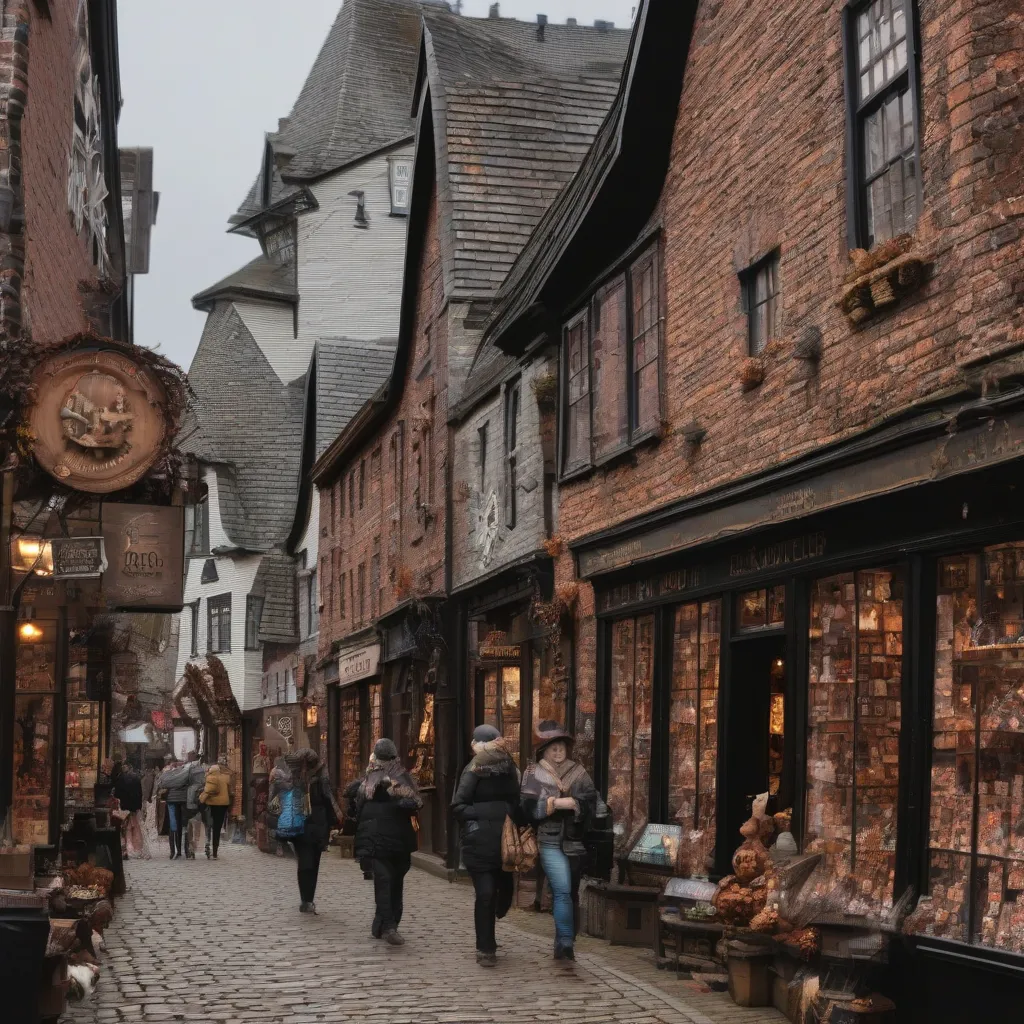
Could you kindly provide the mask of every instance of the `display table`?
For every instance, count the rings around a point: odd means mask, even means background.
[[[674,908],[662,908],[658,916],[657,938],[655,948],[659,966],[670,967],[676,970],[695,970],[705,972],[722,971],[722,964],[716,957],[716,946],[724,931],[724,925],[714,921],[699,922],[686,919]]]

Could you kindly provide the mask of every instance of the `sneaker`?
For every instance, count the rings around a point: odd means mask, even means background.
[[[384,938],[391,946],[400,946],[406,944],[404,939],[397,930],[392,928],[388,930],[384,933]]]
[[[497,963],[497,958],[495,953],[488,953],[477,951],[476,956],[476,961],[479,966],[486,967],[495,967]]]
[[[300,905],[300,913],[317,914],[315,903],[303,901]]]

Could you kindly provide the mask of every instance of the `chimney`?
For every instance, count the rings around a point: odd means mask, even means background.
[[[537,14],[537,40],[544,43],[545,37],[545,30],[548,22],[548,18],[546,14]]]
[[[489,10],[488,17],[491,19],[498,19],[500,16],[500,3],[494,3],[490,5]]]
[[[577,19],[573,17],[568,18],[566,23],[567,27],[577,27]]]
[[[614,22],[612,22],[601,20],[596,20],[594,24],[595,29],[602,32],[606,32],[614,28]]]

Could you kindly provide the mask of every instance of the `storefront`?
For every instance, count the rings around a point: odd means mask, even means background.
[[[374,631],[360,642],[341,649],[336,661],[337,679],[328,686],[328,746],[331,775],[341,793],[350,783],[362,777],[374,744],[385,735],[385,699],[381,660],[381,646]]]
[[[683,825],[683,873],[716,879],[727,874],[755,793],[770,793],[768,811],[786,813],[800,851],[822,855],[817,888],[842,902],[842,914],[888,932],[888,962],[902,965],[885,982],[907,1021],[980,1019],[1024,977],[1024,514],[1019,500],[1024,432],[1020,416],[988,416],[958,432],[785,482],[658,520],[576,547],[581,574],[594,582],[599,620],[595,775],[614,812],[617,851],[624,855],[648,821]]]

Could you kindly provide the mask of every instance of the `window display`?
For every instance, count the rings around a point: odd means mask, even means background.
[[[938,580],[930,826],[930,891],[913,916],[915,927],[928,934],[1024,953],[1024,542],[987,548],[984,552],[940,559]]]
[[[610,711],[608,777],[608,803],[613,813],[616,851],[623,852],[631,847],[648,821],[649,805],[654,637],[654,616],[647,616],[616,621],[612,626],[612,650],[610,684]]]
[[[519,765],[521,745],[521,671],[518,665],[505,665],[486,669],[483,678],[484,712],[483,723],[493,726],[501,732],[512,757]]]
[[[706,875],[714,848],[716,831],[716,778],[718,739],[718,686],[719,678],[721,601],[686,604],[675,610],[674,625],[671,702],[669,712],[669,820],[681,824],[689,853],[689,871],[696,875]]]
[[[782,627],[785,623],[785,586],[780,585],[767,589],[754,590],[739,594],[737,600],[737,622],[739,630],[743,631]]]
[[[903,578],[896,570],[873,570],[839,575],[814,582],[811,603],[805,851],[823,853],[831,885],[848,875],[856,888],[849,912],[869,914],[892,904],[896,846],[901,708],[903,621]]]
[[[360,778],[363,772],[361,757],[358,687],[350,686],[341,690],[339,694],[339,742],[338,790],[343,792],[347,785]]]

